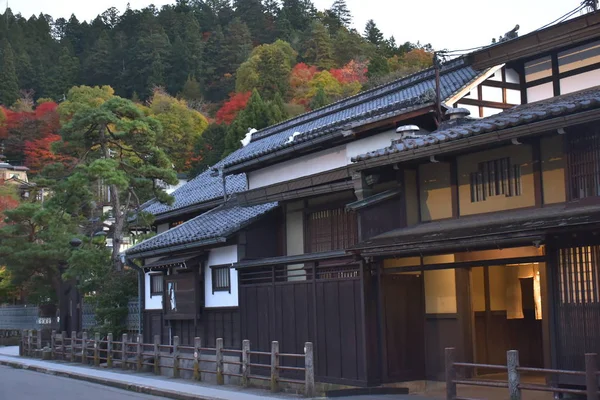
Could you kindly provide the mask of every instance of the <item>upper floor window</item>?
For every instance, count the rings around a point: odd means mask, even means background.
[[[470,174],[471,201],[476,202],[485,201],[488,197],[499,196],[511,197],[521,195],[521,166],[517,164],[511,165],[509,157],[478,163],[478,170]]]
[[[150,277],[150,286],[151,290],[150,292],[151,296],[157,295],[161,295],[162,297],[163,291],[163,274],[151,274]]]
[[[338,250],[347,248],[357,243],[358,237],[356,214],[347,212],[344,208],[332,209],[312,212],[308,214],[307,219],[306,242],[307,252],[311,253]]]
[[[582,199],[588,197],[600,196],[600,134],[597,130],[590,132],[575,132],[567,136],[567,155],[569,196],[570,200]]]
[[[230,273],[230,265],[225,265],[223,266],[211,266],[212,287],[213,295],[215,291],[226,291],[231,292]]]

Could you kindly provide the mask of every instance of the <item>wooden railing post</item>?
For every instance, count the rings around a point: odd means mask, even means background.
[[[586,353],[585,356],[586,387],[587,396],[586,400],[599,400],[598,391],[598,381],[597,372],[598,368],[597,363],[597,354],[593,353]]]
[[[61,342],[61,354],[62,358],[61,359],[65,361],[67,360],[66,351],[66,343],[67,333],[66,331],[62,331]]]
[[[26,330],[22,330],[21,333],[19,344],[19,354],[20,356],[24,356],[25,354],[25,343],[27,332]]]
[[[304,349],[305,351],[305,397],[310,398],[315,397],[315,389],[314,366],[314,361],[313,342],[307,342]]]
[[[112,368],[113,364],[113,353],[112,355],[113,347],[113,335],[112,333],[108,333],[107,338],[107,352],[106,350],[107,358],[107,368]]]
[[[27,355],[31,357],[32,356],[32,352],[33,334],[33,330],[29,330],[28,334],[27,349]]]
[[[88,340],[87,336],[87,332],[83,332],[82,335],[82,343],[81,347],[82,353],[81,360],[82,364],[87,364],[87,340]]]
[[[445,348],[445,362],[446,384],[446,400],[454,400],[457,394],[456,385],[454,381],[456,378],[456,372],[454,364],[455,360],[455,348]]]
[[[127,350],[127,345],[128,337],[127,333],[123,333],[122,335],[122,339],[121,356],[122,361],[121,365],[122,369],[127,369],[127,357],[128,359]]]
[[[518,371],[519,363],[519,352],[516,350],[508,350],[507,353],[508,384],[509,394],[509,400],[521,400],[520,377],[520,372]]]
[[[250,340],[243,340],[242,347],[242,383],[243,387],[249,387],[250,365]]]
[[[77,335],[76,331],[72,331],[71,334],[71,346],[70,361],[73,362],[75,361],[75,355],[76,355],[75,351],[76,345]]]
[[[154,342],[153,340],[154,348],[153,347],[154,355],[154,372],[156,375],[160,375],[160,347],[159,349],[160,341],[160,336],[158,335],[154,335]]]
[[[136,345],[137,361],[136,370],[141,372],[143,365],[143,350],[142,345],[143,339],[141,334],[137,334],[137,341]]]
[[[199,381],[201,380],[200,363],[201,359],[201,338],[195,336],[194,341],[194,353],[193,378],[194,380]]]
[[[174,336],[173,339],[173,372],[174,378],[178,378],[180,377],[179,358],[179,350],[180,340],[179,336]]]
[[[100,364],[100,359],[99,355],[100,345],[100,335],[99,333],[95,333],[94,340],[94,364],[97,368]]]
[[[56,358],[55,355],[56,337],[56,330],[52,330],[51,333],[51,338],[50,347],[51,353],[50,355],[51,359],[55,359]]]
[[[279,392],[279,367],[280,363],[279,354],[279,344],[276,340],[272,342],[271,355],[271,392]]]
[[[216,341],[216,379],[218,385],[224,385],[223,364],[223,338],[217,338]]]
[[[42,338],[41,329],[39,330],[37,330],[36,339],[37,348],[38,356],[41,358],[43,358],[42,349]]]

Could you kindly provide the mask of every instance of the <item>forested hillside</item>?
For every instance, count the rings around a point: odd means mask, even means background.
[[[385,38],[373,20],[369,21],[362,33],[350,28],[352,17],[344,0],[335,0],[330,9],[318,11],[309,0],[177,0],[175,4],[158,9],[152,6],[141,10],[128,9],[122,14],[112,7],[91,21],[79,21],[74,15],[68,20],[47,15],[31,16],[13,15],[9,8],[0,18],[0,105],[0,139],[10,142],[10,130],[3,121],[48,114],[47,106],[36,114],[33,105],[39,99],[63,102],[72,86],[111,86],[116,95],[133,100],[149,115],[162,116],[163,131],[180,130],[163,144],[179,172],[186,171],[197,173],[239,147],[239,141],[250,128],[258,129],[351,95],[367,88],[431,65],[431,47],[408,43],[398,44],[393,37]],[[170,110],[183,107],[201,113],[211,124],[194,115],[184,127]],[[13,148],[12,162],[25,162],[29,156]],[[49,141],[48,136],[37,134],[26,139]],[[49,131],[59,135],[57,121]]]

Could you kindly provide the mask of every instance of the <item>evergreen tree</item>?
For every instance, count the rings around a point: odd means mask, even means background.
[[[338,30],[335,36],[332,44],[333,48],[333,57],[334,61],[337,66],[342,66],[354,59],[362,59],[366,58],[368,54],[372,52],[373,47],[370,42],[367,42],[359,33],[354,30],[349,31],[343,27],[342,29]]]
[[[330,37],[326,27],[320,21],[314,21],[311,28],[306,45],[304,57],[309,64],[317,65],[319,67],[323,69],[328,69],[333,67],[332,48],[331,38]]]
[[[335,0],[331,8],[330,7],[331,14],[335,16],[340,22],[343,26],[347,27],[351,24],[352,18],[351,12],[349,10],[345,0]]]
[[[289,116],[284,104],[283,99],[279,93],[277,93],[274,98],[269,105],[269,111],[270,115],[269,116],[270,124],[275,124],[283,121],[289,118]]]
[[[0,43],[0,104],[4,105],[7,107],[11,106],[19,97],[19,91],[18,80],[15,68],[15,63],[13,51],[11,45],[5,37]]]
[[[225,125],[212,123],[207,128],[195,143],[190,172],[189,173],[190,178],[198,175],[217,163],[221,158],[225,149],[225,138],[227,130]]]
[[[109,85],[113,83],[115,69],[114,71],[113,49],[111,40],[107,32],[103,31],[94,45],[84,62],[84,72],[86,83],[93,86],[98,86]]]
[[[365,39],[376,46],[380,46],[384,41],[384,37],[382,33],[376,25],[374,21],[371,18],[367,23],[365,27],[364,35]]]
[[[376,55],[370,59],[368,67],[367,76],[370,79],[386,75],[390,73],[389,65],[387,59],[380,55]]]
[[[72,55],[68,47],[63,47],[57,63],[53,69],[52,79],[49,83],[49,85],[45,95],[56,100],[62,100],[70,88],[78,84],[80,67],[78,58]]]
[[[319,87],[317,91],[315,96],[311,99],[310,104],[310,108],[313,110],[323,107],[329,104],[330,102],[327,96],[323,87]]]
[[[254,129],[259,130],[271,125],[271,118],[273,112],[270,108],[268,103],[264,101],[258,91],[254,90],[244,110],[240,112],[228,129],[225,138],[225,147],[223,157],[224,157],[241,147],[241,141],[250,129]]]
[[[184,85],[182,90],[181,95],[186,101],[194,103],[200,102],[202,99],[202,93],[200,85],[194,76],[188,76],[188,77]]]
[[[252,41],[257,44],[260,44],[266,42],[267,38],[265,27],[267,21],[265,13],[264,7],[260,0],[233,0],[233,4],[235,11],[235,16],[245,23],[251,34]]]
[[[250,31],[247,25],[240,18],[236,18],[227,25],[222,46],[222,60],[227,67],[229,73],[234,73],[244,61],[248,59],[252,51],[252,39]]]

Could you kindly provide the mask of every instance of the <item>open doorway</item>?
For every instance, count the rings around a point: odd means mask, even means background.
[[[519,350],[520,365],[530,367],[543,367],[542,300],[541,296],[539,264],[524,264],[477,267],[471,269],[471,296],[475,363],[505,365],[507,350]],[[485,375],[498,371],[479,370],[477,375]]]

